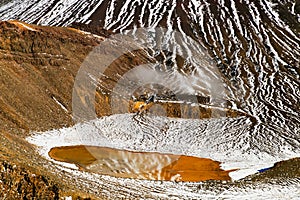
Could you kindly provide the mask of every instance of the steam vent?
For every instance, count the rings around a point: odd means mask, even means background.
[[[257,1],[239,0],[1,0],[0,8],[0,199],[72,200],[123,199],[272,199],[299,199],[300,193],[300,2],[296,0],[263,0]]]

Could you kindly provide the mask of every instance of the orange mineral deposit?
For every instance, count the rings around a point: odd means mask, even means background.
[[[103,174],[117,177],[142,179],[151,180],[182,181],[187,181],[194,182],[210,180],[232,180],[229,176],[229,171],[220,170],[220,162],[205,158],[201,158],[190,156],[181,155],[165,154],[154,152],[135,152],[104,147],[88,146],[79,145],[79,146],[56,147],[51,149],[49,153],[50,157],[58,161],[76,164],[80,169],[89,171],[95,173]]]

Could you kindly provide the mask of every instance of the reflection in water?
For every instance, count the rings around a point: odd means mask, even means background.
[[[58,161],[72,163],[77,165],[82,169],[102,174],[126,178],[133,178],[155,180],[189,181],[193,182],[209,180],[230,180],[229,173],[231,171],[225,171],[220,168],[220,163],[209,159],[189,156],[143,152],[133,152],[103,147],[87,146],[80,145],[76,146],[56,147],[51,149],[49,153],[50,157]]]

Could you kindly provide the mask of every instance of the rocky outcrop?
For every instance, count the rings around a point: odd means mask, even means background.
[[[59,189],[57,185],[51,182],[44,176],[35,174],[25,169],[23,169],[15,165],[12,165],[6,162],[1,162],[0,165],[1,170],[0,175],[1,179],[0,184],[0,190],[5,192],[0,192],[0,199],[13,199],[11,198],[19,199],[35,199],[33,198],[42,199],[59,199]]]
[[[77,200],[91,200],[94,198],[87,197],[83,197],[77,194],[71,192],[69,194],[62,190],[60,185],[54,182],[47,177],[38,173],[34,173],[30,170],[23,168],[19,166],[10,164],[3,160],[0,164],[0,199],[22,199],[24,200],[29,199],[56,200],[70,198]]]

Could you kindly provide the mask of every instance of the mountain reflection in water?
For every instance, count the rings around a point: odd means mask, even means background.
[[[151,180],[186,181],[193,182],[209,180],[231,180],[228,174],[231,172],[220,169],[220,162],[214,161],[210,159],[189,156],[168,154],[164,154],[153,152],[134,152],[104,147],[90,146],[79,145],[77,146],[69,146],[52,148],[49,153],[50,157],[58,161],[75,164],[84,170],[86,170],[101,174],[127,178],[134,178]]]

